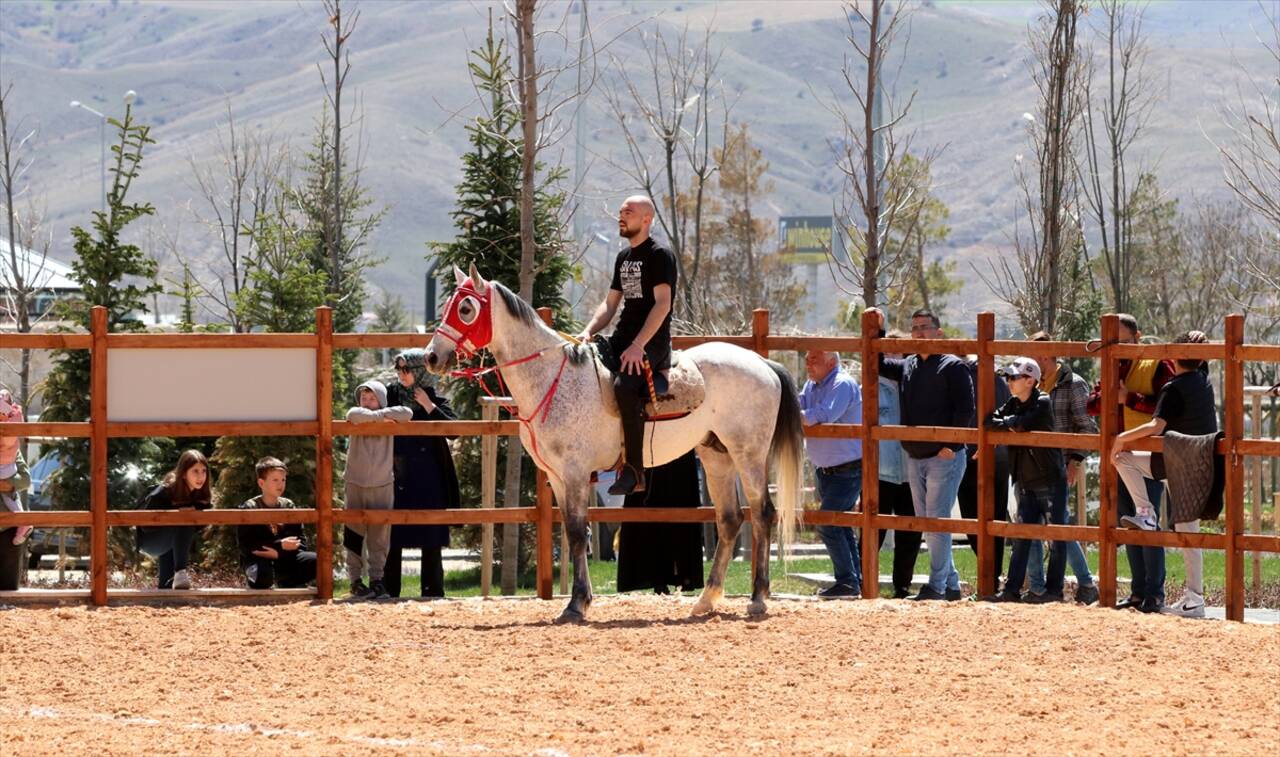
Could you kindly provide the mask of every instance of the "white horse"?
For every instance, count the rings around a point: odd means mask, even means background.
[[[591,474],[614,466],[622,447],[622,431],[615,404],[611,376],[588,346],[570,344],[543,323],[532,307],[498,282],[486,282],[472,265],[470,276],[455,268],[459,286],[444,308],[440,325],[427,349],[427,369],[443,375],[455,364],[459,350],[466,356],[487,346],[499,366],[521,418],[520,438],[536,463],[545,472],[563,512],[574,568],[573,594],[559,621],[581,622],[593,598],[587,564],[588,503],[592,501]],[[645,467],[663,465],[696,448],[716,510],[719,542],[706,586],[693,609],[694,616],[712,612],[723,593],[724,576],[743,519],[738,507],[735,476],[740,478],[750,509],[756,542],[750,615],[763,615],[769,590],[769,554],[771,521],[778,516],[782,544],[789,544],[797,521],[801,482],[803,439],[801,415],[793,379],[783,366],[737,346],[715,342],[700,345],[683,353],[701,372],[705,382],[705,400],[687,416],[645,425]],[[778,466],[776,514],[768,492],[768,465],[772,456]]]

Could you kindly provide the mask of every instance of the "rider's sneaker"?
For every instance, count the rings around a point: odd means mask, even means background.
[[[622,496],[645,491],[644,477],[637,472],[631,465],[624,465],[616,480],[607,491],[610,496]]]

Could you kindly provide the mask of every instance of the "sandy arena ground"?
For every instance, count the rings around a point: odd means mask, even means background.
[[[0,619],[0,754],[103,753],[535,754],[1096,753],[1276,754],[1280,752],[1280,627],[1197,621],[1073,606],[1006,606],[879,601],[838,603],[774,600],[766,620],[747,620],[744,599],[726,600],[723,613],[706,620],[689,620],[690,599],[609,597],[596,600],[588,626],[562,627],[549,624],[562,605],[529,600],[228,607],[3,609]]]

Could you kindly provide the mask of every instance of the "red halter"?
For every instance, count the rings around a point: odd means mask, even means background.
[[[492,338],[491,283],[486,283],[483,293],[476,290],[473,280],[468,279],[459,285],[446,305],[444,316],[436,332],[455,343],[455,349],[463,359],[468,359],[489,344]]]

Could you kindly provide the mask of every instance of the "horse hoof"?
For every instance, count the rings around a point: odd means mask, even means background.
[[[766,605],[764,601],[753,601],[749,603],[747,610],[748,615],[752,617],[763,617],[766,613]]]
[[[584,623],[586,619],[584,613],[567,607],[556,620],[555,624],[559,625],[570,624],[580,624]]]
[[[711,614],[714,610],[714,605],[710,601],[700,600],[695,603],[690,614],[695,617],[707,615]]]

